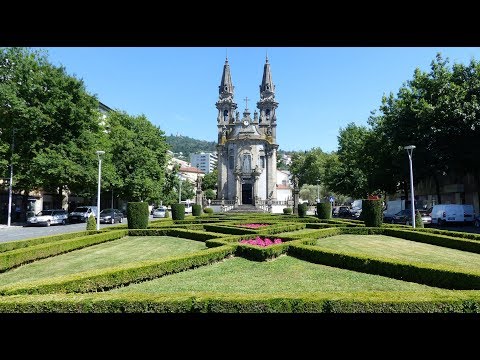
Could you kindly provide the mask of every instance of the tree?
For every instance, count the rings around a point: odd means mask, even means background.
[[[206,199],[208,199],[212,200],[216,198],[216,194],[214,190],[212,189],[207,189],[206,191],[205,189],[204,195]]]
[[[208,189],[210,189],[214,190],[217,188],[218,174],[218,170],[216,167],[213,171],[205,175],[202,180],[202,190],[204,191]]]
[[[167,145],[163,131],[158,127],[152,125],[144,115],[136,116],[131,116],[123,112],[115,111],[108,114],[107,121],[109,128],[109,132],[111,159],[117,178],[121,180],[118,190],[120,196],[129,201],[139,201],[152,202],[162,198],[162,189],[165,177]]]
[[[33,189],[42,188],[46,190],[55,191],[58,195],[55,206],[61,206],[61,190],[81,188],[94,189],[97,164],[95,152],[100,141],[100,130],[97,98],[87,93],[83,82],[67,74],[64,67],[57,67],[48,62],[46,53],[22,48],[0,49],[0,111],[2,144],[11,144],[15,139],[15,147],[13,161],[15,172],[14,190],[28,192]],[[5,155],[5,145],[1,145],[0,151]]]

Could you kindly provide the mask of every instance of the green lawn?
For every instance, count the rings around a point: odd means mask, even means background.
[[[360,254],[382,257],[411,262],[418,262],[436,264],[442,264],[480,271],[480,254],[471,253],[463,251],[422,243],[381,235],[338,235],[317,240],[317,245],[323,248]]]
[[[142,292],[151,293],[174,292],[210,292],[256,294],[263,293],[287,293],[330,291],[367,291],[371,290],[384,291],[431,291],[437,289],[429,286],[406,282],[376,275],[367,274],[315,264],[287,256],[282,256],[273,261],[265,262],[256,262],[237,257],[213,264],[137,284],[114,290],[111,292]]]
[[[202,242],[174,237],[160,236],[151,236],[139,237],[125,237],[121,239],[104,243],[42,260],[40,260],[0,274],[0,286],[17,282],[23,282],[64,275],[95,269],[99,269],[137,261],[156,259],[169,256],[191,253],[206,248],[205,244]]]

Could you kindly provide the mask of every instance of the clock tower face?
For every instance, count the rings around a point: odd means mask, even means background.
[[[244,120],[243,123],[244,126],[248,126],[249,125],[249,121],[248,120]]]

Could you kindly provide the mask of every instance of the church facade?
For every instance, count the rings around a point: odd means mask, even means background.
[[[226,59],[219,88],[219,100],[215,103],[219,113],[217,117],[218,139],[217,149],[218,155],[218,176],[217,199],[234,200],[236,204],[249,204],[256,205],[262,200],[275,200],[277,196],[277,145],[276,140],[276,111],[278,104],[275,100],[275,87],[273,83],[269,61],[266,57],[260,90],[259,99],[252,118],[248,106],[248,98],[245,99],[245,110],[241,118],[234,99],[234,91],[228,59]]]

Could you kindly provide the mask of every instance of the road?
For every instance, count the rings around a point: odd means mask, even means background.
[[[0,243],[3,242],[12,241],[45,236],[73,232],[77,232],[81,231],[86,230],[86,223],[73,223],[75,224],[59,225],[53,225],[49,227],[44,226],[26,227],[16,224],[13,225],[9,228],[4,225],[0,225]],[[114,225],[112,224],[100,224],[100,229]],[[127,219],[126,216],[123,220],[123,223],[127,223]]]

